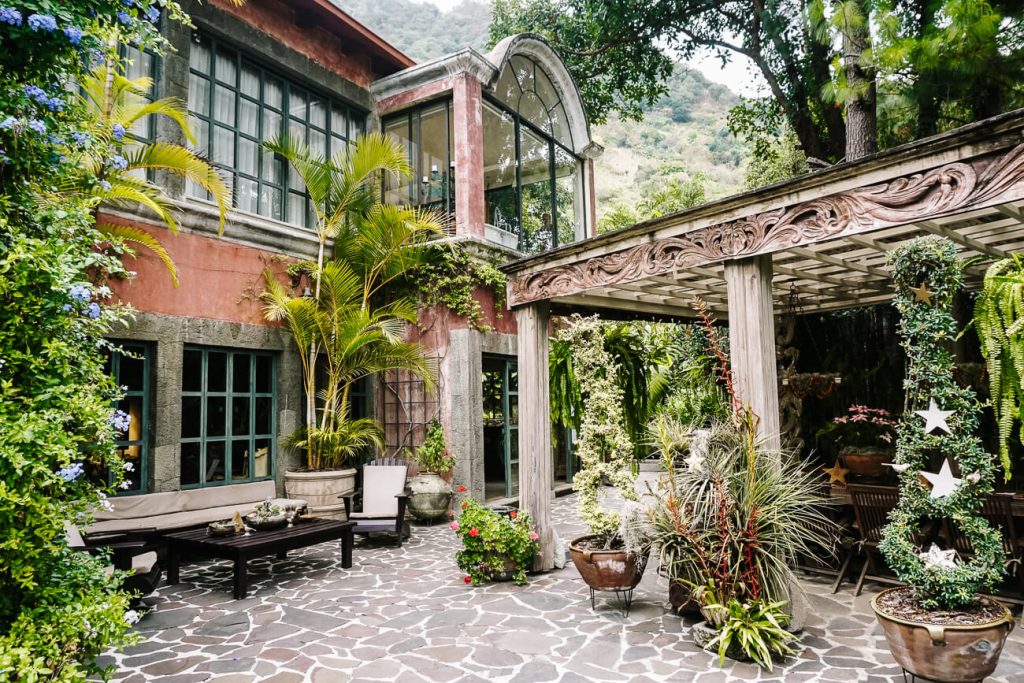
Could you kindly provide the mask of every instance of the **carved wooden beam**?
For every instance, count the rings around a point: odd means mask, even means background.
[[[844,236],[860,234],[1024,199],[1024,144],[1010,149],[900,177],[884,182],[834,194],[694,230],[675,236],[660,238],[609,253],[531,273],[515,274],[508,283],[508,301],[512,307],[553,297],[582,293],[589,289],[640,280],[655,275],[665,275],[688,268],[807,246]]]

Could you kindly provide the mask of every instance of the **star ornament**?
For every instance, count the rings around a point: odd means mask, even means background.
[[[914,293],[914,302],[923,302],[927,305],[932,305],[932,296],[935,294],[929,290],[926,282],[922,282],[917,288],[912,287],[908,289]]]
[[[915,414],[924,418],[926,422],[924,429],[926,433],[931,433],[936,429],[940,429],[950,435],[951,431],[947,423],[947,419],[956,411],[948,411],[940,410],[933,397],[930,401],[928,409],[921,411],[915,411]]]
[[[930,497],[934,499],[946,497],[954,493],[957,488],[961,483],[963,479],[953,477],[949,461],[947,458],[943,463],[941,470],[938,474],[922,471],[920,473],[932,486]]]
[[[846,476],[849,472],[849,470],[842,467],[839,460],[837,459],[831,468],[822,468],[823,472],[829,475],[829,484],[836,483],[845,486],[846,484]]]
[[[690,454],[684,461],[690,472],[695,472],[701,470],[705,461],[705,457],[701,455],[695,450],[691,450]]]
[[[926,568],[934,568],[944,570],[956,570],[956,549],[942,550],[934,543],[932,543],[928,551],[917,554],[924,562]]]

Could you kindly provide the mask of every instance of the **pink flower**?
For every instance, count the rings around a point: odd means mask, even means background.
[[[471,528],[469,532],[468,532],[470,537],[476,537],[480,534],[477,528]]]
[[[532,541],[536,541],[539,539],[539,535],[535,532],[531,532],[530,534],[530,538]]]
[[[453,520],[450,524],[450,528],[454,531],[458,531],[460,527],[459,523],[458,522]]]

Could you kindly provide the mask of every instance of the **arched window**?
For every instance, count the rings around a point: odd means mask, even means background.
[[[574,152],[574,144],[563,102],[547,73],[539,63],[523,55],[515,55],[507,60],[493,89],[484,106],[483,123],[485,182],[485,200],[489,236],[525,253],[534,253],[572,242],[585,236],[582,167]]]

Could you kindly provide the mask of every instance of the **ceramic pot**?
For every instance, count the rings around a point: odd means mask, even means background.
[[[452,495],[452,486],[440,476],[433,473],[421,473],[410,478],[408,485],[411,492],[408,504],[409,509],[415,518],[424,521],[429,521],[437,519],[447,514]]]
[[[642,578],[649,555],[649,551],[641,555],[620,549],[604,550],[593,550],[579,545],[582,541],[600,538],[596,536],[585,536],[573,540],[570,544],[571,558],[584,581],[593,589],[605,591],[625,591],[634,589]]]
[[[891,462],[895,455],[889,450],[859,450],[845,451],[840,454],[844,463],[850,474],[871,477],[878,477],[884,475],[887,469],[883,463]]]
[[[936,626],[893,617],[882,611],[878,604],[879,599],[890,591],[900,589],[889,589],[873,597],[871,605],[885,633],[891,652],[899,665],[916,676],[944,683],[964,683],[983,680],[995,671],[1005,640],[1014,627],[1014,619],[1008,609],[1001,604],[1003,615],[988,623],[973,625],[956,625]]]
[[[344,505],[339,496],[351,495],[355,490],[355,482],[356,470],[352,468],[318,471],[290,470],[285,472],[284,479],[287,498],[305,500],[311,513],[323,518],[345,520]]]

